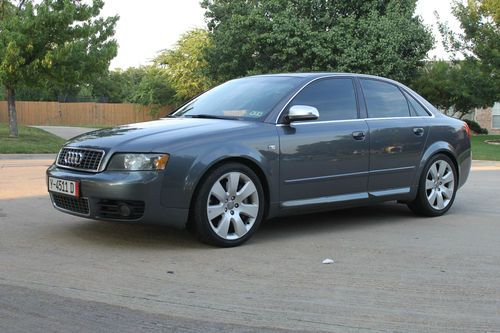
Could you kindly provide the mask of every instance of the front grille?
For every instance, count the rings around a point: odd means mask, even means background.
[[[99,172],[99,167],[104,156],[104,151],[100,150],[83,148],[62,148],[58,155],[57,162],[57,166],[79,170],[84,171],[95,172]]]
[[[102,199],[97,202],[96,211],[97,209],[97,215],[102,218],[112,219],[129,220],[135,220],[140,218],[143,216],[145,209],[145,204],[143,201],[117,200]]]
[[[52,194],[52,199],[56,207],[72,212],[84,215],[89,215],[89,204],[87,198],[77,198],[69,197],[64,195],[56,194]]]

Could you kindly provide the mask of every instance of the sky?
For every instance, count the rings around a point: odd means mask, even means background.
[[[111,69],[134,67],[147,64],[161,51],[172,47],[182,34],[194,28],[205,28],[204,11],[199,4],[199,0],[143,0],[139,1],[123,0],[106,0],[102,13],[104,16],[119,15],[120,19],[117,24],[115,37],[119,45],[118,55],[111,63]],[[458,31],[459,25],[451,13],[451,0],[418,0],[416,14],[421,16],[425,24],[432,27],[435,37],[439,36],[434,11],[438,11],[441,21],[449,21],[451,28]],[[434,49],[429,52],[428,57],[447,59],[447,55],[438,39]]]

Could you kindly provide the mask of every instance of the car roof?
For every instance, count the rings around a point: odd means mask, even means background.
[[[298,72],[294,73],[282,73],[266,74],[254,75],[249,77],[267,77],[271,76],[286,77],[292,77],[309,78],[313,78],[325,76],[347,75],[356,75],[354,74],[348,73],[326,72]]]
[[[295,73],[286,73],[266,74],[254,75],[248,77],[297,77],[299,78],[310,79],[310,80],[323,77],[338,76],[350,76],[355,77],[376,79],[383,80],[398,84],[402,84],[401,83],[388,78],[373,75],[356,73],[338,72],[299,72]]]

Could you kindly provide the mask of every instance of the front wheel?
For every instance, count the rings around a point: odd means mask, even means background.
[[[195,196],[192,214],[196,234],[201,241],[213,245],[225,247],[237,246],[249,239],[258,227],[263,218],[265,205],[264,194],[261,182],[253,170],[244,165],[236,163],[230,163],[219,166],[214,170],[203,180],[198,192]]]
[[[439,154],[430,159],[427,163],[422,173],[419,184],[418,193],[416,199],[408,205],[411,210],[420,215],[429,216],[440,216],[449,210],[454,201],[458,184],[457,173],[454,164],[448,156]]]

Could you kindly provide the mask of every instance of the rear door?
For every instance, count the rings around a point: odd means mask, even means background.
[[[320,115],[319,120],[294,122],[288,125],[283,124],[277,126],[280,142],[280,195],[282,207],[288,208],[298,207],[304,205],[322,205],[341,201],[368,198],[367,189],[369,158],[369,148],[368,127],[363,119],[359,119],[359,115],[354,80],[349,77],[319,79],[309,84],[290,102],[285,112],[293,105],[306,105],[316,107]]]
[[[410,96],[396,85],[388,82],[375,79],[360,79],[363,94],[367,110],[367,120],[370,136],[370,172],[368,186],[369,193],[374,196],[384,196],[405,194],[410,192],[410,187],[416,174],[417,167],[420,162],[429,130],[429,114]]]

